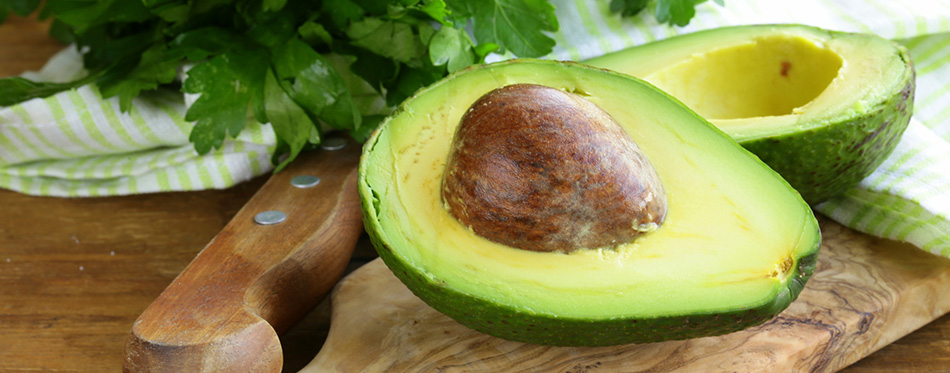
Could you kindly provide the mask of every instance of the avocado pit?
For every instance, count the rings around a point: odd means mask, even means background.
[[[626,242],[645,232],[653,230],[663,221],[666,211],[666,197],[656,172],[638,147],[612,116],[590,101],[576,94],[545,86],[530,84],[515,84],[493,90],[478,99],[463,116],[453,139],[442,181],[442,199],[449,213],[480,236],[499,243],[524,250],[569,252],[577,249],[607,247]]]

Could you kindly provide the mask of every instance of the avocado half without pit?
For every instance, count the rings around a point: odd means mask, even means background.
[[[585,63],[642,78],[675,97],[720,128],[778,172],[812,204],[820,203],[851,188],[872,172],[895,148],[911,117],[915,84],[915,72],[908,50],[898,43],[870,34],[836,32],[800,25],[755,25],[719,28],[682,35],[594,58]]]
[[[598,346],[661,341],[724,334],[764,322],[783,310],[796,298],[813,272],[820,245],[818,224],[809,206],[778,174],[686,106],[651,85],[630,76],[573,63],[532,60],[515,60],[464,69],[416,93],[387,118],[365,144],[358,174],[365,226],[381,258],[403,283],[430,306],[470,328],[504,339],[546,345]]]

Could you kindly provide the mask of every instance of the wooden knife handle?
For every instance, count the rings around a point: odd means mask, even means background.
[[[126,347],[124,370],[133,372],[264,371],[280,371],[283,361],[282,352],[277,334],[286,330],[318,304],[342,275],[362,230],[359,200],[356,187],[360,146],[352,141],[344,149],[332,151],[323,149],[302,154],[284,170],[273,175],[224,228],[138,318],[133,325]],[[281,211],[287,216],[283,222],[267,225],[256,223],[255,216],[264,211]],[[303,174],[321,178],[316,186],[302,188],[292,185],[292,179]]]

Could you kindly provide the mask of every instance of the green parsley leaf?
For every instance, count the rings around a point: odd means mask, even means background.
[[[71,44],[75,42],[75,37],[70,28],[70,27],[59,21],[54,19],[50,25],[49,31],[49,35],[56,40],[64,44]]]
[[[150,30],[117,38],[112,37],[104,24],[91,28],[76,41],[80,48],[90,49],[82,56],[86,68],[99,74],[98,83],[105,97],[120,96],[120,107],[124,110],[131,110],[131,100],[143,90],[154,89],[160,84],[171,83],[176,75],[177,62],[173,61],[164,62],[164,46],[160,41],[160,35],[155,34],[155,30]],[[143,61],[143,54],[151,48],[156,48]]]
[[[213,148],[219,148],[227,136],[236,137],[246,125],[248,107],[255,95],[263,94],[263,80],[269,65],[266,51],[250,49],[230,51],[197,65],[190,70],[182,88],[184,92],[201,94],[187,111],[185,119],[189,121],[196,121],[189,138],[195,145],[196,151],[200,154],[205,154]]]
[[[275,12],[281,10],[286,4],[288,0],[263,0],[262,8],[266,12]]]
[[[446,65],[448,72],[453,72],[470,65],[475,62],[475,57],[472,43],[468,35],[465,31],[448,26],[444,26],[435,33],[429,44],[429,53],[432,64],[437,66]]]
[[[267,14],[254,22],[255,26],[248,29],[245,35],[259,44],[269,47],[273,47],[282,44],[287,40],[296,35],[297,31],[297,15],[290,13],[281,12],[274,15]]]
[[[36,82],[19,77],[9,77],[0,79],[0,106],[8,106],[34,98],[43,98],[67,90],[76,88],[95,80],[95,75],[72,82],[64,83],[56,83]]]
[[[400,4],[404,6],[408,5],[399,0],[390,0],[386,1],[376,0],[354,0],[354,2],[360,6],[370,16],[381,16],[387,14],[390,6],[394,4]]]
[[[324,0],[322,9],[331,25],[337,30],[342,31],[346,30],[349,25],[362,19],[366,11],[356,3],[350,0]]]
[[[121,111],[126,112],[130,111],[132,107],[132,101],[142,90],[152,90],[158,88],[162,84],[171,83],[177,75],[178,60],[166,60],[164,53],[166,49],[163,44],[157,44],[144,52],[137,66],[129,73],[120,78],[108,79],[109,75],[98,81],[103,96],[107,98],[118,95]]]
[[[326,45],[330,45],[333,40],[332,36],[323,25],[312,20],[306,22],[298,28],[298,33],[305,42],[313,46]]]
[[[658,0],[655,12],[655,16],[658,22],[663,23],[669,23],[670,25],[683,26],[687,25],[695,15],[695,7],[706,0]],[[715,1],[722,6],[722,0]]]
[[[418,33],[418,37],[420,42],[424,45],[428,45],[431,39],[437,31],[434,27],[430,22],[421,22],[414,25],[415,29]]]
[[[132,70],[143,52],[159,41],[160,35],[156,34],[154,28],[137,33],[124,33],[119,37],[110,35],[106,26],[97,26],[92,28],[85,33],[77,36],[76,42],[81,50],[88,49],[83,55],[83,63],[87,70],[96,71],[107,69],[115,69],[114,74],[121,75]]]
[[[640,14],[643,10],[651,5],[655,5],[654,16],[659,23],[667,23],[671,25],[686,26],[695,15],[695,7],[706,0],[611,0],[610,7],[610,12],[619,13],[624,17],[630,17]],[[719,5],[724,7],[724,0],[712,0]]]
[[[492,43],[480,43],[474,47],[474,51],[476,54],[478,61],[482,62],[487,55],[499,49],[500,47],[499,45]]]
[[[289,148],[289,156],[275,168],[275,172],[280,171],[295,158],[308,142],[312,134],[317,132],[314,123],[307,114],[283,89],[272,71],[268,69],[264,83],[264,95],[266,115],[275,133]]]
[[[350,67],[352,72],[367,82],[372,87],[379,92],[383,92],[383,86],[387,83],[394,81],[398,76],[400,64],[392,60],[361,49],[356,49],[352,51],[348,51],[348,54],[355,56],[356,60]]]
[[[293,37],[285,44],[273,50],[272,63],[278,79],[284,91],[307,112],[313,116],[322,120],[332,127],[345,130],[355,130],[360,125],[360,116],[342,78],[327,60],[305,43]]]
[[[37,9],[42,1],[39,0],[5,0],[0,2],[0,23],[4,22],[3,21],[10,12],[14,13],[22,17],[26,17]]]
[[[557,31],[559,26],[554,10],[554,6],[544,0],[451,0],[447,2],[453,9],[459,9],[462,14],[472,14],[474,18],[474,30],[475,38],[479,44],[486,43],[493,43],[499,46],[498,52],[509,51],[519,57],[540,57],[550,54],[556,42],[542,31]]]
[[[362,124],[357,130],[357,131],[351,134],[352,138],[357,141],[362,142],[366,141],[370,137],[372,133],[381,123],[386,117],[385,115],[367,115],[363,117]]]
[[[420,89],[433,83],[445,75],[445,70],[440,67],[413,68],[404,66],[400,71],[398,76],[394,81],[384,84],[387,90],[386,99],[387,105],[394,106],[406,99]]]
[[[148,8],[151,13],[156,15],[166,21],[174,23],[181,23],[187,21],[190,11],[190,7],[186,0],[142,0],[142,3]]]
[[[426,14],[434,20],[444,25],[448,25],[450,12],[447,8],[446,3],[442,0],[427,0],[422,2],[421,6],[417,4],[412,7]]]
[[[167,53],[170,59],[175,59],[180,60],[184,58],[191,61],[201,61],[213,56],[236,49],[252,49],[257,47],[249,38],[226,29],[218,27],[205,27],[179,34],[171,43],[171,47]]]
[[[638,14],[647,7],[649,0],[611,0],[609,8],[611,12],[619,13],[624,17],[631,17]]]
[[[406,17],[412,22],[429,18],[442,24],[447,25],[451,24],[449,18],[450,12],[447,8],[444,0],[431,0],[421,1],[416,0],[412,1],[404,1],[400,3],[388,5],[387,16],[390,19],[398,19]]]
[[[352,40],[351,44],[396,61],[416,66],[420,66],[419,60],[426,52],[425,46],[413,31],[412,26],[408,24],[373,17],[351,24],[347,31],[347,36]]]
[[[142,22],[147,20],[152,16],[148,8],[140,1],[114,0],[47,0],[47,6],[56,15],[57,19],[73,27],[75,31],[81,33],[93,26],[114,22]]]

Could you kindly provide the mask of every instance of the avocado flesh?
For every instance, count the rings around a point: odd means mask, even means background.
[[[907,50],[901,45],[873,35],[836,32],[800,25],[763,25],[719,28],[670,38],[591,59],[585,63],[642,78],[677,98],[713,123],[780,173],[811,204],[819,203],[852,187],[869,174],[892,152],[909,121],[912,111],[915,71]]]
[[[579,65],[546,61],[519,60],[466,69],[417,93],[383,123],[366,144],[361,162],[359,191],[363,202],[364,222],[377,251],[396,276],[429,305],[473,329],[510,340],[550,345],[605,345],[687,338],[726,333],[766,321],[795,299],[813,270],[820,240],[817,222],[808,206],[781,177],[710,124],[667,95],[635,78]],[[580,94],[612,115],[627,131],[653,165],[668,195],[666,221],[656,230],[616,247],[578,250],[568,254],[519,250],[481,238],[450,215],[440,198],[440,182],[456,125],[471,103],[493,89],[516,83],[538,84]]]

